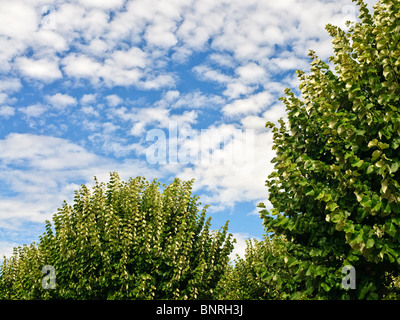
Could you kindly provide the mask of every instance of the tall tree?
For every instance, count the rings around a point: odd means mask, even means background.
[[[359,23],[349,24],[347,32],[329,24],[325,27],[332,37],[334,56],[329,59],[335,66],[335,72],[311,51],[311,72],[307,75],[299,70],[301,98],[296,97],[292,91],[287,89],[283,101],[287,109],[287,124],[281,119],[279,128],[270,123],[266,125],[273,129],[274,149],[276,153],[274,170],[266,183],[273,208],[269,213],[263,203],[261,214],[268,231],[278,235],[284,235],[288,240],[287,248],[297,288],[311,298],[389,298],[393,277],[399,276],[400,264],[400,148],[400,1],[381,0],[375,6],[372,16],[363,0],[355,1],[360,8]],[[347,265],[353,266],[356,278],[356,289],[343,289],[343,281],[347,275],[342,268]]]
[[[291,264],[294,259],[289,260],[288,254],[286,248],[286,240],[282,237],[276,236],[272,238],[266,233],[263,240],[250,239],[246,241],[245,253],[244,257],[237,256],[233,266],[230,265],[216,289],[216,298],[220,299],[237,300],[269,300],[302,299],[307,297],[301,292],[297,290],[297,281],[293,280],[294,276]]]
[[[210,299],[229,262],[229,255],[233,248],[232,235],[227,233],[228,222],[218,231],[210,229],[212,217],[206,218],[207,205],[199,212],[198,197],[191,195],[193,181],[183,182],[177,178],[160,193],[160,183],[155,180],[150,183],[140,176],[125,182],[121,181],[117,173],[112,173],[107,185],[97,182],[91,191],[84,184],[76,193],[73,207],[65,203],[53,217],[53,225],[46,221],[46,232],[41,236],[39,244],[14,248],[14,254],[4,262],[0,269],[0,298],[13,299]],[[54,283],[54,288],[50,286],[51,279]],[[50,274],[52,268],[55,274]]]

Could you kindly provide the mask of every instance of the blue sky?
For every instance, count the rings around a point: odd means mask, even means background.
[[[281,0],[69,0],[1,0],[0,5],[0,256],[10,254],[14,246],[32,243],[44,230],[44,221],[51,218],[63,201],[72,203],[73,193],[82,183],[92,185],[94,176],[106,182],[110,171],[117,171],[124,180],[138,175],[168,183],[175,177],[183,179],[196,179],[193,190],[203,204],[210,204],[208,215],[212,216],[213,227],[218,228],[230,219],[230,230],[238,241],[234,252],[242,254],[245,246],[244,240],[250,237],[262,239],[263,229],[256,205],[267,198],[266,179],[272,168],[272,135],[263,127],[267,121],[277,122],[280,117],[285,117],[285,109],[278,99],[287,87],[296,89],[298,84],[294,73],[296,69],[309,70],[308,50],[313,49],[325,61],[332,54],[331,41],[324,28],[328,22],[343,27],[346,20],[356,20],[357,9],[351,1]]]

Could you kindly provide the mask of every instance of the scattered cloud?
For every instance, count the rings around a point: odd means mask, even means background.
[[[4,78],[0,79],[0,91],[3,92],[14,92],[19,91],[22,87],[21,81],[17,78],[13,78],[9,77],[11,78]]]
[[[250,84],[262,82],[261,81],[266,77],[266,72],[264,68],[253,62],[252,62],[245,65],[238,67],[235,71],[243,82],[246,83],[252,83]]]
[[[163,96],[160,100],[155,103],[156,106],[169,108],[174,109],[212,109],[219,108],[225,103],[225,99],[219,95],[209,94],[205,94],[198,90],[191,92],[183,94],[176,90],[168,90]]]
[[[62,75],[56,60],[44,58],[40,59],[35,59],[23,57],[18,57],[16,60],[16,66],[24,77],[26,77],[47,82],[51,82],[62,77]]]
[[[4,106],[0,106],[0,117],[6,118],[6,119],[13,116],[15,113],[15,108],[6,105]]]
[[[121,7],[124,3],[124,0],[78,0],[79,4],[85,7],[94,8],[104,9],[106,10],[117,9]]]
[[[123,102],[123,99],[118,96],[119,95],[114,94],[106,97],[107,102],[109,106],[114,107],[118,106],[119,105]]]
[[[19,108],[19,112],[20,111],[25,114],[28,118],[32,118],[39,117],[43,114],[48,110],[48,106],[44,105],[40,104],[29,105],[31,106],[23,107]]]
[[[93,154],[82,147],[65,139],[48,136],[42,136],[30,134],[20,134],[12,133],[0,141],[0,179],[14,195],[9,197],[0,196],[0,226],[6,225],[9,220],[41,222],[50,217],[65,199],[72,203],[73,197],[73,190],[77,189],[81,183],[93,186],[93,177],[97,176],[101,181],[107,181],[109,172],[114,170],[120,173],[121,177],[125,179],[133,175],[145,175],[151,179],[157,176],[154,169],[146,169],[146,163],[136,160],[127,160],[119,162]]]
[[[88,104],[92,104],[96,102],[97,100],[96,94],[84,94],[81,98],[79,102],[84,105]]]
[[[70,143],[60,138],[42,136],[30,134],[21,134],[13,133],[8,135],[5,139],[0,140],[0,158],[3,164],[10,165],[19,165],[24,164],[37,169],[48,169],[57,170],[77,168],[83,164],[89,165],[96,160],[97,157],[87,152],[81,147],[75,144]],[[68,154],[67,158],[64,154]]]
[[[55,109],[62,110],[68,107],[73,106],[77,104],[77,100],[73,97],[67,94],[56,93],[58,94],[51,95],[47,95],[45,96],[45,100],[55,108]]]
[[[231,117],[234,116],[253,114],[257,114],[266,109],[273,101],[273,97],[270,93],[266,92],[261,92],[244,99],[239,99],[223,107],[222,112],[226,115]]]

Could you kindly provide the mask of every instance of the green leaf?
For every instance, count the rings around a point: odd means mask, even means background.
[[[399,163],[397,162],[396,162],[392,164],[390,170],[391,173],[394,173],[398,171],[399,167]]]
[[[385,78],[388,78],[388,76],[392,71],[391,67],[390,66],[386,66],[383,71],[383,74]]]
[[[385,164],[386,163],[382,160],[379,160],[375,165],[379,168],[383,167]]]
[[[366,244],[366,248],[368,249],[373,247],[375,242],[374,239],[371,238],[367,240]]]
[[[328,125],[329,127],[329,128],[333,129],[335,128],[338,121],[337,118],[334,118],[330,120]]]
[[[379,158],[382,153],[382,151],[380,150],[376,150],[372,153],[372,157],[371,161],[374,161]]]
[[[340,206],[336,205],[338,204],[332,201],[331,201],[327,203],[326,208],[330,210],[331,211],[333,211]]]
[[[380,207],[381,209],[382,202],[378,201],[380,202],[375,203],[377,204],[372,208],[372,211],[376,211],[375,212],[379,211]]]
[[[306,191],[306,196],[314,196],[315,194],[315,193],[314,189],[310,188],[309,187],[307,193]]]
[[[374,165],[373,167],[372,165],[368,167],[366,173],[368,174],[372,174],[370,173],[374,172]]]
[[[363,196],[361,202],[360,202],[363,207],[368,207],[369,209],[372,205],[372,200],[367,196]]]
[[[377,146],[378,142],[378,140],[376,139],[374,139],[368,143],[368,148],[370,148],[376,146]]]
[[[392,145],[393,149],[397,149],[400,145],[400,138],[394,138],[392,141]]]
[[[390,147],[389,144],[385,143],[378,142],[378,147],[383,150],[384,149],[386,149]]]
[[[357,161],[353,163],[352,164],[353,167],[355,167],[359,168],[363,165],[364,161],[365,160],[361,160]]]
[[[329,292],[331,289],[331,287],[327,284],[323,282],[322,281],[321,286],[326,292]]]

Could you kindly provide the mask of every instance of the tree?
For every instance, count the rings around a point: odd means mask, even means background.
[[[290,263],[287,255],[286,246],[287,241],[284,237],[278,236],[271,237],[265,234],[263,240],[250,239],[246,241],[245,258],[237,256],[234,265],[230,265],[224,276],[219,283],[216,290],[218,299],[239,300],[279,300],[288,299],[294,297],[300,299],[304,298],[303,292],[295,292],[296,288],[296,282],[292,280],[295,275],[291,267],[291,262],[295,260],[291,258]]]
[[[400,3],[396,1],[381,0],[376,4],[372,16],[363,0],[355,1],[360,8],[359,22],[349,25],[348,33],[330,24],[325,27],[333,38],[334,56],[329,59],[335,66],[335,73],[311,51],[311,71],[309,75],[297,70],[301,83],[299,87],[302,97],[298,98],[290,89],[285,90],[286,97],[282,98],[287,110],[287,124],[281,119],[279,128],[268,122],[266,126],[272,128],[275,154],[273,171],[266,183],[273,208],[270,215],[264,204],[260,204],[262,217],[269,232],[288,238],[287,248],[292,266],[296,266],[297,289],[303,292],[310,298],[340,298],[377,299],[387,298],[396,294],[392,285],[393,277],[399,276],[400,258],[400,170],[400,103]],[[342,281],[346,274],[342,273],[342,268],[347,265],[354,266],[356,273],[356,290],[343,290]]]
[[[9,259],[5,259],[0,270],[0,298],[13,299],[211,299],[213,292],[229,262],[229,255],[233,248],[232,234],[227,234],[228,221],[219,231],[210,230],[211,218],[206,218],[206,205],[199,214],[198,197],[191,195],[193,181],[183,182],[177,178],[160,193],[159,189],[160,183],[155,180],[150,183],[140,176],[123,183],[115,172],[106,186],[96,180],[92,192],[84,185],[75,193],[74,206],[64,204],[53,217],[53,225],[46,220],[46,231],[40,238],[40,243],[13,249],[14,253]],[[41,271],[45,265],[55,269],[55,289],[43,289],[44,275]]]
[[[246,241],[246,245],[245,257],[242,258],[237,255],[233,265],[229,265],[223,277],[216,288],[217,298],[223,300],[255,300],[262,299],[265,295],[266,286],[260,281],[260,277],[256,263],[263,260],[262,257],[263,253],[261,249],[262,243],[264,242],[250,239]]]

